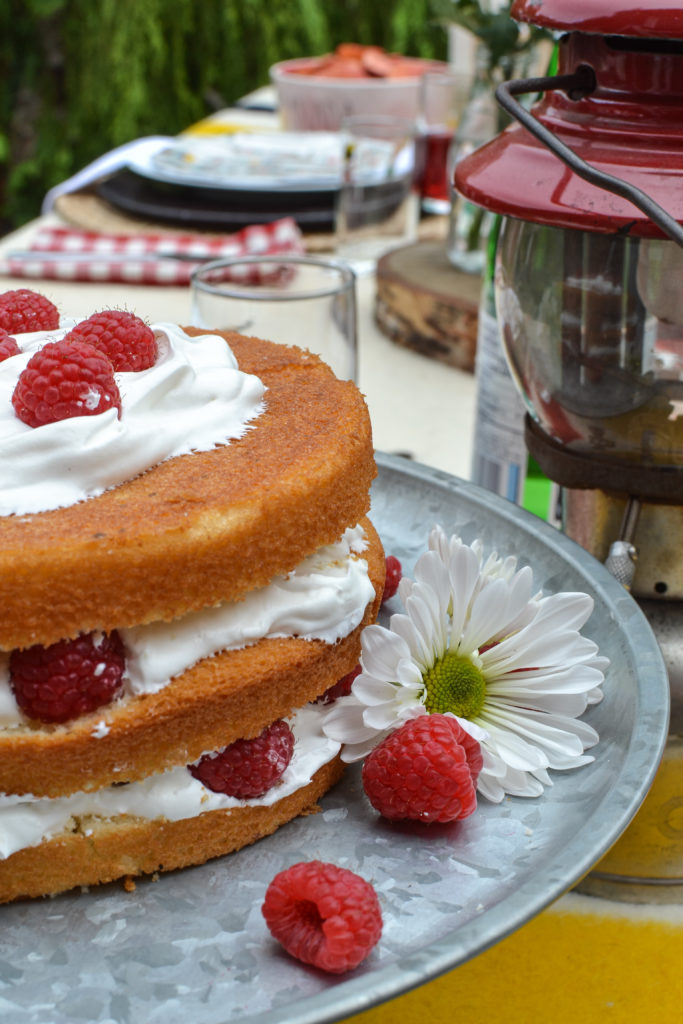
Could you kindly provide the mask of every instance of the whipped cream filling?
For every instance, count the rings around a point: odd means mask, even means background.
[[[87,833],[97,824],[92,819],[108,819],[123,815],[172,821],[194,817],[204,812],[251,806],[270,806],[308,784],[317,770],[337,755],[341,745],[327,738],[322,729],[322,721],[327,710],[326,705],[310,705],[295,711],[288,721],[294,733],[295,741],[292,759],[280,781],[259,798],[241,800],[209,790],[182,765],[141,781],[106,787],[93,793],[79,793],[59,798],[37,798],[30,796],[0,795],[0,858],[4,859],[19,850],[36,845],[66,830]]]
[[[319,640],[332,644],[349,634],[362,620],[367,605],[375,594],[369,578],[367,561],[353,556],[361,553],[367,545],[362,526],[346,529],[339,543],[325,546],[304,560],[289,575],[275,578],[267,586],[250,592],[239,602],[227,603],[195,612],[169,623],[158,622],[143,626],[119,630],[127,653],[125,692],[132,695],[155,692],[167,685],[170,680],[202,659],[224,651],[242,648],[263,639],[295,636],[308,640]]]
[[[89,416],[78,416],[32,429],[16,416],[10,400],[17,380],[31,356],[47,342],[59,340],[77,323],[74,319],[55,331],[27,333],[16,337],[22,352],[0,363],[0,515],[36,513],[70,505],[103,492],[172,457],[195,451],[206,451],[242,436],[251,422],[263,412],[265,387],[258,377],[241,372],[227,343],[217,335],[189,336],[177,326],[165,323],[151,325],[157,339],[158,353],[154,367],[138,372],[121,372],[114,374],[123,400],[120,420],[115,409]]]
[[[367,546],[363,527],[347,528],[338,543],[325,546],[306,558],[288,576],[276,577],[267,586],[251,592],[241,601],[203,609],[168,623],[158,622],[119,631],[126,651],[126,667],[122,699],[158,692],[174,678],[204,658],[253,644],[261,639],[293,636],[332,644],[346,636],[361,623],[367,604],[374,598],[374,588],[369,578],[367,562],[359,556]],[[28,724],[18,707],[10,683],[9,654],[0,655],[0,730]]]

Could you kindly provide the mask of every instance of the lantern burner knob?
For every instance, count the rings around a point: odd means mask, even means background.
[[[621,526],[619,539],[611,544],[608,556],[604,564],[611,573],[626,589],[630,591],[635,574],[637,557],[637,550],[632,541],[635,534],[641,506],[637,498],[630,496],[627,502]]]
[[[635,563],[637,559],[637,552],[634,545],[622,540],[617,540],[611,545],[609,554],[604,564],[610,572],[626,589],[630,591],[635,574]]]

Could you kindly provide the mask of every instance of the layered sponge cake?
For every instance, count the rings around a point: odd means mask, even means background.
[[[95,365],[84,330],[74,325],[16,336],[18,351],[0,363],[0,825],[0,901],[181,867],[241,848],[311,808],[340,775],[339,749],[320,729],[329,689],[355,669],[362,628],[377,616],[386,568],[381,543],[367,517],[370,485],[375,473],[370,425],[365,403],[353,383],[339,381],[319,358],[305,351],[234,334],[210,334],[166,324],[152,326],[152,354],[142,368],[119,370],[112,355],[114,388],[101,388],[97,369],[76,413],[50,420],[52,357]],[[280,762],[272,777],[252,771],[249,759],[270,743],[264,763]],[[58,366],[59,402],[69,391]],[[243,782],[222,781],[234,770]]]

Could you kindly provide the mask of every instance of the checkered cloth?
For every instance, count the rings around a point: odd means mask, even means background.
[[[42,227],[33,239],[28,252],[9,254],[0,258],[0,276],[96,282],[122,282],[146,285],[164,285],[181,286],[189,283],[192,273],[206,261],[231,257],[260,255],[267,257],[283,254],[300,254],[305,252],[302,234],[294,219],[284,218],[269,224],[249,226],[234,234],[216,238],[187,234],[106,234],[59,227]],[[239,275],[234,272],[222,275],[223,280],[236,279],[250,283],[266,283],[279,275],[272,266],[265,276],[257,263]]]

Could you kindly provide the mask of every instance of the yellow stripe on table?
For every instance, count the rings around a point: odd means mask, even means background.
[[[653,907],[607,901],[571,893],[508,938],[462,966],[394,1000],[346,1020],[345,1024],[545,1024],[641,1024],[652,1021],[658,1024],[673,1024],[683,1018],[683,907]]]
[[[217,112],[187,127],[178,136],[203,136],[213,137],[247,132],[252,133],[258,133],[276,131],[280,129],[279,121],[277,115],[271,112],[229,109]]]

